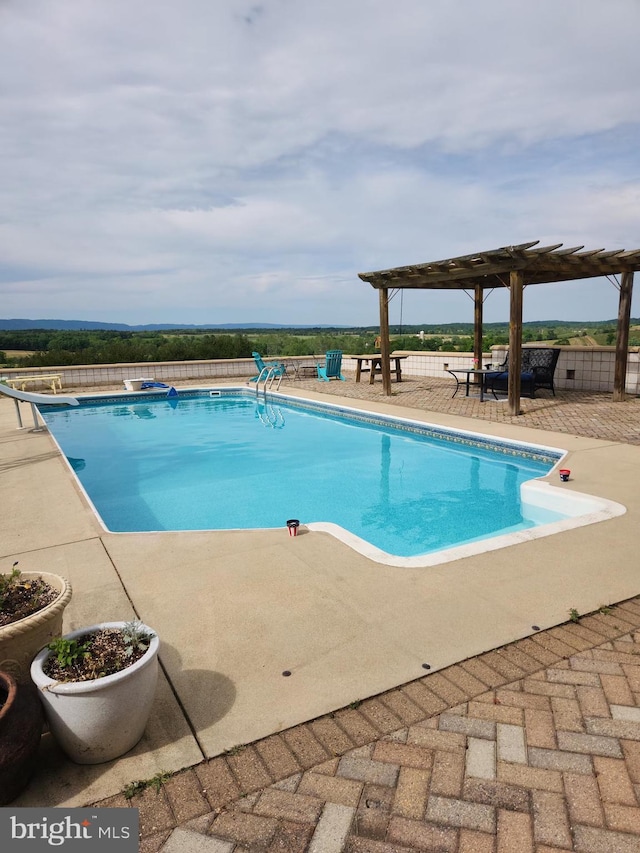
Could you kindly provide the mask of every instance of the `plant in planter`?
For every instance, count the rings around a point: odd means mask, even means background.
[[[109,761],[129,751],[141,738],[151,711],[157,682],[159,639],[152,630],[140,622],[108,622],[76,630],[53,641],[36,656],[31,667],[31,676],[38,689],[52,733],[68,756],[78,764],[93,764]]]
[[[0,671],[0,806],[6,805],[15,799],[28,783],[34,769],[42,730],[43,716],[42,707],[32,683],[20,684],[8,673]]]
[[[30,665],[36,653],[55,636],[61,634],[63,611],[71,599],[72,591],[71,586],[65,578],[46,572],[20,572],[15,562],[10,573],[0,575],[0,671],[8,672],[19,682],[28,682]]]

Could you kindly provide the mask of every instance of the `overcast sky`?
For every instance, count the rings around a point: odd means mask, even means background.
[[[131,323],[210,323],[239,322],[373,324],[379,319],[377,293],[356,273],[428,261],[534,240],[595,249],[640,248],[640,0],[264,0],[0,0],[0,317],[87,319]],[[617,316],[618,292],[605,278],[571,284],[534,286],[524,292],[525,319],[603,319]],[[392,301],[390,321],[409,323],[472,321],[473,305],[464,293],[416,292]],[[494,293],[485,305],[486,321],[508,320],[506,295]],[[640,316],[640,296],[635,297],[632,314]]]

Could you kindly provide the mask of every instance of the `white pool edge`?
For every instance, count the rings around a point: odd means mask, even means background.
[[[410,557],[400,557],[383,551],[336,524],[323,522],[315,522],[304,525],[308,530],[327,533],[335,537],[354,550],[374,562],[397,567],[410,568],[431,567],[553,535],[557,533],[608,520],[627,513],[626,507],[614,501],[556,487],[544,481],[532,480],[521,485],[522,503],[556,511],[559,501],[562,501],[562,512],[576,512],[571,517],[547,524],[472,542],[427,554]],[[540,486],[546,491],[537,491]]]

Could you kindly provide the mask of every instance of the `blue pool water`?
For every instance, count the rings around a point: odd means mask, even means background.
[[[114,532],[285,527],[287,519],[296,518],[303,522],[333,522],[384,551],[399,556],[414,556],[560,519],[561,515],[539,509],[523,514],[519,489],[522,482],[546,474],[557,460],[553,452],[495,449],[457,433],[452,440],[419,434],[414,426],[393,425],[369,415],[364,419],[335,415],[320,408],[263,400],[242,392],[214,397],[202,392],[169,400],[163,395],[88,402],[76,408],[46,408],[42,415],[107,528]]]

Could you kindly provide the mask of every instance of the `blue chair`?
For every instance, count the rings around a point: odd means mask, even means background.
[[[259,378],[262,374],[262,378],[266,380],[267,373],[262,373],[262,371],[268,368],[272,368],[273,372],[272,376],[276,377],[280,376],[283,377],[286,373],[286,367],[284,363],[274,361],[264,362],[259,353],[253,351],[252,356],[253,356],[258,370],[258,374],[250,378],[250,381],[257,382]]]
[[[324,365],[317,364],[318,380],[328,381],[333,378],[345,381],[345,379],[341,373],[341,368],[342,350],[332,350],[326,352]]]

